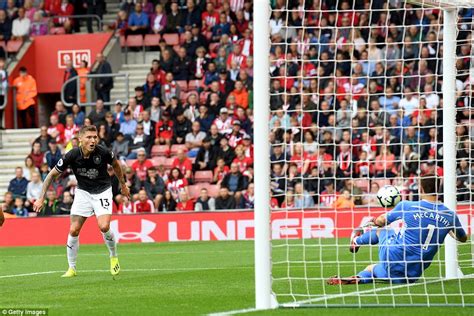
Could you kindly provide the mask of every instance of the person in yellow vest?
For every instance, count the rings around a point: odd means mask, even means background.
[[[89,72],[88,66],[88,62],[85,60],[83,60],[79,69],[77,69],[78,76],[80,76],[80,101],[81,103],[85,103],[87,100],[86,92],[86,88],[87,78],[85,77],[81,77],[82,76],[86,76]]]
[[[26,67],[20,67],[19,71],[20,73],[18,77],[13,80],[13,85],[16,89],[16,104],[18,112],[18,124],[20,128],[28,128],[37,127],[36,124],[35,112],[36,110],[36,103],[35,99],[37,95],[37,89],[36,80],[32,76],[28,74]]]

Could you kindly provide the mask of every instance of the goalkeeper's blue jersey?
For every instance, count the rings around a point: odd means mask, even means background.
[[[418,278],[422,274],[425,269],[429,267],[434,257],[450,231],[454,232],[458,238],[463,238],[466,234],[455,212],[449,209],[443,203],[434,203],[423,200],[418,202],[405,201],[401,202],[392,210],[387,213],[387,222],[388,224],[401,219],[405,224],[398,234],[392,240],[388,241],[386,254],[387,258],[381,258],[385,263],[387,270],[389,276],[411,277]]]

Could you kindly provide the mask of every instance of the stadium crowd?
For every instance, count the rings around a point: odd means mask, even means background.
[[[351,208],[358,205],[376,206],[375,194],[382,185],[391,183],[398,186],[406,199],[418,200],[416,175],[434,171],[442,177],[442,46],[439,41],[441,13],[435,10],[400,9],[401,2],[372,0],[349,1],[345,0],[284,1],[277,0],[272,4],[271,29],[271,145],[272,207],[291,208],[324,207]],[[118,99],[112,109],[106,108],[100,98],[88,116],[76,103],[69,112],[59,100],[50,118],[50,125],[41,127],[41,134],[32,144],[32,152],[25,160],[25,167],[18,167],[5,198],[4,211],[27,215],[32,202],[38,195],[41,181],[65,152],[78,145],[77,132],[81,125],[97,125],[100,143],[110,148],[123,163],[127,183],[132,193],[132,201],[120,196],[117,181],[113,180],[116,212],[135,212],[252,209],[254,199],[253,172],[253,106],[253,101],[252,2],[247,0],[151,3],[145,2],[126,2],[119,13],[116,28],[122,36],[179,33],[181,44],[170,47],[163,39],[159,45],[160,57],[153,61],[143,85],[135,88],[135,96],[124,102]],[[470,200],[474,182],[470,161],[472,149],[466,121],[471,119],[471,86],[474,82],[469,76],[472,10],[461,10],[458,37],[462,44],[457,48],[457,76],[458,200]],[[41,215],[68,213],[76,185],[74,177],[66,173],[54,183],[48,193],[47,206]]]

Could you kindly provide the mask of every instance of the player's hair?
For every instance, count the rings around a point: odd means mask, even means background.
[[[439,190],[439,181],[438,177],[434,174],[426,174],[420,178],[420,184],[425,194],[436,194]]]
[[[79,135],[81,135],[81,137],[84,133],[89,132],[96,132],[97,134],[97,129],[95,125],[88,125],[90,126],[85,126],[81,127],[80,132],[79,130]]]

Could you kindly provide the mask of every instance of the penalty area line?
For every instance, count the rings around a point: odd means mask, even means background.
[[[222,312],[212,313],[206,315],[209,316],[220,316],[235,315],[239,314],[255,312],[260,311],[261,310],[254,308],[248,308],[246,309],[234,310]]]
[[[127,272],[148,272],[159,271],[166,272],[198,271],[224,270],[234,270],[253,269],[253,265],[252,267],[214,267],[192,268],[150,268],[124,269],[120,271]],[[60,273],[64,273],[64,271],[43,271],[41,272],[36,272],[19,274],[5,275],[0,275],[0,279],[23,277],[33,276],[40,275],[44,275]],[[83,273],[108,272],[110,270],[102,269],[97,269],[95,270],[77,270],[78,274]]]

